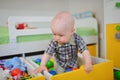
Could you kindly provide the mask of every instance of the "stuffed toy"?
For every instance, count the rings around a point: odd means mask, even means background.
[[[18,68],[22,71],[24,71],[22,72],[26,71],[26,67],[27,69],[26,65],[21,62],[20,58],[16,57],[13,58],[9,60],[6,60],[4,64],[5,68],[7,68],[11,71],[16,68]]]

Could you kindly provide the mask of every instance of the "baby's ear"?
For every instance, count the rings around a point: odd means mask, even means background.
[[[76,28],[72,28],[72,33],[74,33],[75,29]]]

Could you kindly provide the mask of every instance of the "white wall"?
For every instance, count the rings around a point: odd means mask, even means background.
[[[8,16],[44,16],[49,15],[47,16],[51,15],[55,15],[57,13],[55,12],[66,10],[68,10],[68,6],[69,4],[67,0],[62,1],[60,0],[0,0],[0,26],[6,25],[7,20]]]
[[[120,2],[120,0],[104,0],[104,4],[105,2],[104,7],[104,18],[105,22],[104,20],[105,24],[112,23],[120,23],[120,8],[118,8],[114,5],[116,5],[116,2]]]

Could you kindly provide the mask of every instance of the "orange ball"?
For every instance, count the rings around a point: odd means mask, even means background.
[[[79,68],[72,68],[72,70],[77,70]]]

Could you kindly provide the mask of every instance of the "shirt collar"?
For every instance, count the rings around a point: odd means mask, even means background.
[[[74,45],[75,45],[74,39],[74,35],[72,35],[68,42],[69,44]],[[65,44],[59,44],[58,42],[58,45],[59,47]]]

